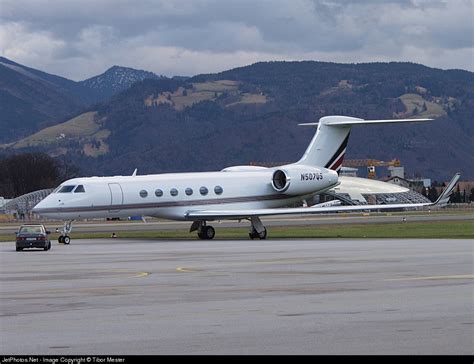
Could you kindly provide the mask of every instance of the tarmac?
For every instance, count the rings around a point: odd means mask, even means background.
[[[69,246],[54,243],[50,251],[35,250],[16,252],[13,242],[0,244],[0,355],[34,354],[38,355],[227,354],[474,354],[473,265],[474,240],[402,239],[366,240],[348,239],[267,240],[263,241],[237,240],[173,240],[73,239]]]

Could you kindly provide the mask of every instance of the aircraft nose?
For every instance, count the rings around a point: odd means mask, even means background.
[[[37,204],[33,207],[32,212],[37,214],[41,214],[46,208],[50,207],[49,199],[47,196],[46,198],[42,200]]]
[[[38,213],[41,211],[42,202],[44,201],[41,201],[33,207],[32,212],[37,214]]]

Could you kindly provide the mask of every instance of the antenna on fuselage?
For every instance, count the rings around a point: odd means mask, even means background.
[[[133,171],[132,176],[136,176],[137,174],[137,168],[135,168],[134,173]]]

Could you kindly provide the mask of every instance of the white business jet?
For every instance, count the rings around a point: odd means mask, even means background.
[[[427,121],[432,119],[366,120],[342,116],[328,116],[320,119],[319,123],[299,124],[317,126],[317,131],[301,159],[295,163],[269,168],[254,166],[237,166],[226,168],[219,172],[175,173],[138,176],[135,172],[130,176],[76,178],[66,181],[34,207],[33,211],[45,217],[65,220],[58,242],[70,244],[71,221],[78,219],[126,217],[139,215],[158,217],[167,219],[193,221],[189,232],[196,231],[200,239],[214,239],[215,229],[206,222],[227,219],[248,219],[251,225],[249,235],[251,239],[266,239],[267,231],[259,218],[263,216],[303,214],[409,208],[446,204],[460,175],[456,174],[448,186],[435,203],[347,206],[337,206],[335,202],[300,208],[285,208],[328,190],[338,185],[338,172],[342,164],[352,125]]]

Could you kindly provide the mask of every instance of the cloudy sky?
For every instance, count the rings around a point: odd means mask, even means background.
[[[103,72],[114,64],[148,70],[168,76],[215,72],[260,61],[279,60],[317,60],[350,63],[381,61],[409,61],[443,69],[458,68],[474,71],[474,12],[472,0],[218,0],[29,0],[0,0],[0,54],[19,63],[76,80],[81,80]]]

